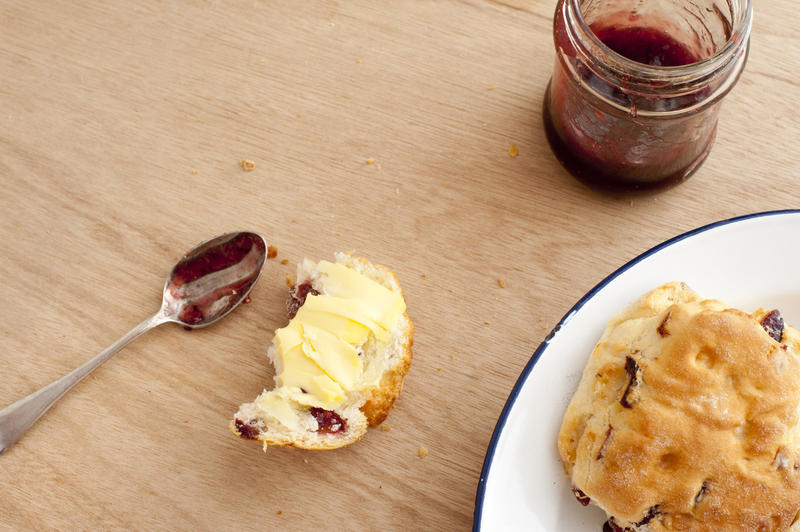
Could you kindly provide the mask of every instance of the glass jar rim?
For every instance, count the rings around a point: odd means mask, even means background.
[[[624,78],[634,82],[641,80],[649,83],[655,80],[670,84],[685,85],[692,85],[713,76],[737,58],[742,50],[747,46],[752,22],[752,0],[734,0],[728,3],[732,6],[740,6],[738,10],[732,8],[732,18],[730,35],[723,46],[710,55],[696,62],[680,66],[658,66],[641,63],[628,58],[616,52],[603,43],[595,34],[582,15],[580,6],[581,0],[565,0],[564,6],[573,16],[573,30],[578,30],[580,34],[580,42],[578,47],[585,56],[593,58],[603,63],[604,69],[616,77]]]

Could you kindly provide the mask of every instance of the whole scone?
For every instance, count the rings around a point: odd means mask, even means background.
[[[608,514],[607,530],[654,531],[677,530],[708,531],[753,531],[800,530],[800,349],[800,333],[784,324],[779,312],[760,309],[751,315],[728,307],[720,301],[704,299],[682,283],[671,283],[655,289],[612,320],[587,362],[578,387],[564,417],[558,439],[558,449],[578,500],[583,504],[595,503]]]

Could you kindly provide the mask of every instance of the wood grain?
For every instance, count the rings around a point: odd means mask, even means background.
[[[723,106],[718,138],[710,157],[692,180],[663,194],[632,199],[601,196],[570,179],[551,155],[540,124],[540,104],[553,64],[551,29],[554,2],[526,1],[215,1],[73,3],[8,0],[0,4],[0,183],[0,405],[9,404],[76,367],[156,310],[164,277],[175,260],[191,246],[216,234],[240,228],[258,231],[280,250],[253,291],[252,302],[210,329],[188,332],[167,325],[141,337],[69,394],[0,459],[0,529],[312,530],[469,529],[479,473],[495,422],[515,381],[537,344],[579,297],[623,263],[665,239],[704,223],[757,211],[800,206],[796,179],[800,89],[794,78],[800,67],[793,1],[765,0],[758,3],[747,70]],[[390,431],[372,430],[359,444],[334,452],[262,451],[226,432],[231,414],[273,380],[264,354],[274,329],[283,324],[284,278],[304,256],[329,259],[336,250],[353,250],[397,271],[416,330],[414,365],[389,420]],[[238,167],[242,157],[257,163],[250,173]],[[508,157],[509,144],[518,146],[519,156]]]

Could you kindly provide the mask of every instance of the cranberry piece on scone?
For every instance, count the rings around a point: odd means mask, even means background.
[[[769,335],[778,342],[781,342],[784,328],[784,321],[780,312],[776,308],[768,313],[762,318],[761,323],[762,326]]]
[[[335,434],[333,433],[344,432],[346,429],[346,420],[340,417],[336,412],[315,407],[310,410],[312,415],[318,423],[318,427],[317,432]]]
[[[626,387],[620,400],[620,404],[625,408],[631,409],[636,400],[636,389],[640,381],[640,368],[636,361],[630,356],[626,356],[625,369],[629,379],[627,387]]]
[[[294,318],[298,310],[302,307],[305,302],[306,298],[309,294],[314,295],[319,295],[318,291],[314,289],[310,280],[306,280],[290,290],[290,296],[286,303],[288,316],[290,319]]]
[[[585,493],[576,487],[573,486],[571,489],[576,498],[581,505],[586,506],[590,504],[591,500]]]

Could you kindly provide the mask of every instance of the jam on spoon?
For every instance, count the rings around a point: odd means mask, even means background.
[[[152,328],[167,322],[174,322],[191,329],[211,325],[229,313],[245,299],[258,278],[265,262],[267,245],[261,236],[248,232],[238,232],[225,234],[200,244],[186,255],[174,266],[165,283],[162,305],[158,312],[135,327],[124,336],[92,359],[63,377],[0,411],[0,454],[15,443],[23,433],[61,397],[74,386],[133,339]]]

